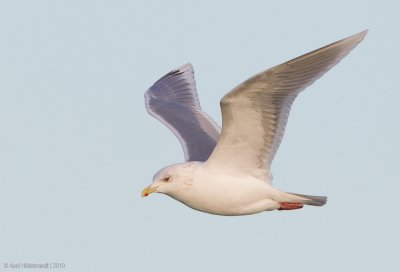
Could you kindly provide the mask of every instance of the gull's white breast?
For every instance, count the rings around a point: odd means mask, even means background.
[[[192,208],[204,212],[221,215],[241,215],[258,213],[264,211],[274,210],[280,207],[279,203],[274,200],[280,192],[265,182],[250,176],[240,176],[218,173],[211,171],[205,167],[201,167],[193,174],[193,179],[190,184],[180,191],[169,195],[172,197]]]

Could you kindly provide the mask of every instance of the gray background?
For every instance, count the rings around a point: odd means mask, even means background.
[[[4,262],[64,262],[69,271],[399,271],[399,159],[400,117],[398,80],[399,74],[399,5],[391,1],[169,1],[0,1],[0,271]],[[220,123],[219,100],[226,92],[253,74],[329,43],[359,32],[370,28],[368,36],[348,57],[301,95],[293,106],[285,137],[273,165],[274,181],[278,187],[292,192],[329,195],[328,205],[322,208],[307,207],[297,211],[264,213],[243,217],[219,217],[194,211],[165,196],[157,195],[141,200],[140,193],[160,167],[184,160],[181,148],[173,134],[146,113],[143,96],[146,89],[165,73],[189,61],[194,65],[198,90],[203,109]]]

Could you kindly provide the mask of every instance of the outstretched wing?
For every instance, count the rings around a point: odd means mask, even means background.
[[[206,161],[213,150],[219,138],[220,132],[220,127],[205,113],[201,109],[196,90],[193,68],[191,64],[187,64],[179,68],[170,72],[157,81],[145,94],[146,107],[149,114],[161,121],[165,125],[175,134],[181,143],[186,161]]]
[[[358,34],[331,44],[289,61],[256,75],[241,84],[224,96],[221,101],[222,121],[222,132],[218,144],[207,162],[208,166],[216,166],[238,174],[243,173],[250,174],[260,179],[270,181],[270,164],[281,142],[291,106],[297,95],[335,65],[351,51],[363,39],[367,31]]]

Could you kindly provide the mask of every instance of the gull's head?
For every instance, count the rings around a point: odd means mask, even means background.
[[[177,164],[165,167],[158,171],[154,176],[151,185],[146,188],[142,191],[142,197],[145,197],[155,192],[157,193],[161,193],[173,196],[184,190],[186,190],[192,186],[194,170],[198,168],[202,164],[198,162],[189,162],[187,163]]]

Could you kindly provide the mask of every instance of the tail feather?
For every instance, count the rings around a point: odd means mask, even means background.
[[[307,205],[320,206],[321,206],[325,205],[327,201],[327,197],[325,196],[315,196],[299,194],[291,193],[292,194],[300,197],[306,199],[303,203]]]

